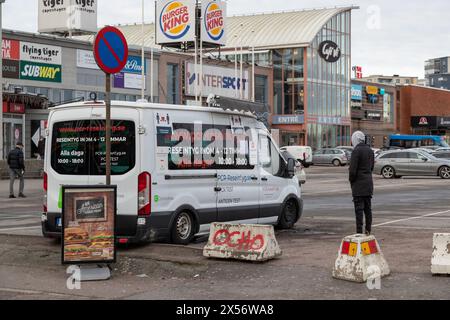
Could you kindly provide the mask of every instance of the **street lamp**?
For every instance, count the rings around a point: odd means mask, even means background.
[[[3,67],[3,47],[2,26],[2,6],[4,2],[5,4],[5,0],[0,0],[0,43],[2,47],[1,53],[2,52],[0,60],[0,90],[1,104],[2,104],[0,112],[0,159],[4,159],[4,151],[3,153],[4,146],[3,125],[3,71],[2,73]]]

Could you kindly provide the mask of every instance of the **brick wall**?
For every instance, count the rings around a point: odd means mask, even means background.
[[[401,88],[400,89],[400,130],[402,134],[412,134],[411,121],[411,117],[416,116],[450,116],[450,91],[416,86],[406,86]]]

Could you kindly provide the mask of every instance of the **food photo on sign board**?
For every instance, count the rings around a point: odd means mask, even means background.
[[[68,187],[63,187],[63,242],[62,240],[63,253],[62,260],[64,264],[87,263],[113,263],[116,261],[115,238],[116,192],[115,187]]]

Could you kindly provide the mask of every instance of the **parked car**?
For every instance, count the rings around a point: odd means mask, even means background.
[[[437,158],[439,159],[450,160],[450,150],[446,151],[438,151],[433,153],[432,155]]]
[[[435,152],[448,151],[450,152],[450,148],[446,147],[442,147],[444,148],[439,148],[435,150]]]
[[[329,148],[331,149],[320,149],[313,153],[313,160],[314,164],[326,164],[330,165],[331,164],[337,167],[340,166],[344,166],[348,164],[349,162],[347,152],[341,149],[333,149]]]
[[[295,174],[299,181],[300,185],[301,185],[305,184],[307,180],[306,177],[306,173],[303,166],[301,162],[295,159],[295,156],[290,153],[287,151],[285,151],[281,150],[282,154],[282,155],[287,162],[290,159],[294,159],[295,161]]]
[[[413,150],[405,150],[401,151],[388,151],[379,156],[375,161],[374,173],[382,176],[386,179],[400,178],[403,176],[439,176],[443,179],[450,179],[450,160],[439,159],[427,153]]]
[[[339,146],[335,148],[337,149],[346,150],[350,152],[351,153],[353,152],[354,148],[355,147],[349,146]]]
[[[286,146],[279,149],[283,152],[285,151],[289,152],[292,156],[293,155],[294,159],[301,162],[305,168],[307,168],[312,165],[313,165],[313,155],[312,148],[308,146]]]

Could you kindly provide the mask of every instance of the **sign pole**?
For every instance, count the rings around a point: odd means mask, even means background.
[[[106,93],[105,97],[106,111],[106,129],[105,127],[106,133],[106,185],[109,186],[111,185],[111,74],[106,73]]]

